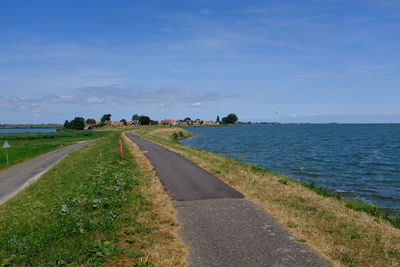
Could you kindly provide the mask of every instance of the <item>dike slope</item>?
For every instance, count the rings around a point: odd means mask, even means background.
[[[190,251],[189,266],[330,266],[327,262],[299,242],[270,216],[258,206],[242,198],[242,194],[238,192],[214,176],[190,161],[177,154],[151,142],[145,140],[131,133],[126,133],[127,137],[134,141],[146,155],[154,167],[158,176],[168,192],[175,201],[174,205],[177,211],[178,219],[182,226],[180,233],[185,243],[189,245]]]

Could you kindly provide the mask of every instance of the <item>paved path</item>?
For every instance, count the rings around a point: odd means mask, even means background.
[[[330,265],[302,244],[298,242],[269,215],[264,212],[260,207],[242,198],[242,194],[238,192],[217,178],[181,156],[160,146],[140,138],[131,133],[127,133],[128,137],[136,143],[149,159],[154,167],[162,183],[175,201],[174,205],[177,211],[177,217],[182,226],[180,233],[183,240],[189,247],[190,252],[189,259],[189,266],[309,266],[326,266]]]
[[[4,203],[37,179],[55,164],[62,159],[67,155],[72,152],[79,149],[84,146],[95,141],[93,140],[89,140],[72,145],[56,150],[50,152],[32,159],[16,165],[7,169],[0,171],[0,204]]]

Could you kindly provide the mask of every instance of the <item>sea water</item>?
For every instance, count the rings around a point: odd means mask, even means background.
[[[182,144],[203,149],[211,152],[223,154],[238,160],[257,165],[287,176],[341,193],[345,197],[361,201],[381,207],[392,213],[400,214],[400,124],[286,124],[264,125],[246,125],[235,127],[209,127],[187,128],[196,136],[181,141]]]

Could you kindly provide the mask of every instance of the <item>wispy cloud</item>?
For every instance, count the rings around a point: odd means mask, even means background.
[[[88,104],[101,104],[105,102],[105,99],[104,98],[96,97],[91,97],[87,99],[85,103]]]
[[[224,98],[235,97],[236,95],[228,93],[223,94],[217,93],[206,93],[208,92],[201,93],[175,88],[163,88],[155,90],[139,90],[123,88],[114,85],[110,86],[86,87],[77,90],[85,94],[101,95],[114,102],[118,102],[119,105],[130,105],[134,104],[149,107],[153,106],[157,107],[172,107],[180,103],[194,103],[197,105],[190,105],[193,107],[198,107],[200,102],[202,104],[220,100]]]
[[[92,86],[80,88],[76,91],[80,93],[91,94],[96,94],[109,96],[113,96],[119,98],[127,97],[131,97],[133,95],[133,91],[128,89],[122,88],[117,85],[111,85],[107,86]]]
[[[123,88],[114,85],[109,86],[94,86],[81,88],[74,90],[73,94],[69,94],[57,96],[53,95],[34,98],[23,96],[16,96],[9,98],[0,98],[0,109],[22,112],[29,112],[35,116],[39,116],[53,105],[72,105],[76,106],[95,105],[102,105],[116,108],[124,106],[129,106],[156,107],[169,108],[174,107],[180,104],[184,104],[189,107],[197,108],[212,104],[223,99],[236,97],[236,94],[226,93],[200,93],[187,90],[172,88],[163,88],[155,90],[139,90]]]
[[[399,108],[395,100],[399,98],[399,29],[399,0],[370,0],[360,1],[328,0],[322,4],[292,0],[261,2],[203,1],[200,5],[196,3],[157,5],[147,2],[126,4],[97,5],[89,17],[84,9],[77,9],[73,19],[53,18],[54,9],[32,21],[24,21],[10,16],[0,30],[2,40],[0,47],[0,110],[4,117],[13,117],[36,116],[53,112],[58,121],[65,120],[66,113],[91,114],[109,109],[121,114],[137,108],[159,117],[166,113],[178,115],[189,110],[201,116],[230,109],[243,115],[253,112],[262,113],[270,106],[278,105],[289,108],[287,114],[300,114],[312,108],[323,112],[328,104],[335,103],[336,110],[353,109],[362,104],[358,109],[365,113],[390,107],[397,112]],[[11,4],[7,7],[36,13],[40,10],[40,6]],[[50,20],[58,27],[42,27]],[[231,92],[242,95],[240,99],[233,99]],[[104,21],[104,13],[110,19]]]
[[[193,107],[194,107],[198,108],[202,106],[202,102],[195,102],[190,105]]]
[[[275,8],[261,7],[257,7],[253,6],[251,7],[247,7],[237,8],[230,11],[229,12],[229,13],[234,14],[257,14],[261,15],[270,14],[274,12],[280,12],[289,10],[289,8],[283,8],[285,7],[279,8]]]
[[[126,14],[131,14],[135,15],[140,14],[145,14],[147,15],[156,11],[156,9],[154,6],[146,5],[138,5],[134,6],[126,7],[120,9],[120,12]]]
[[[0,109],[18,112],[23,112],[29,114],[36,117],[40,116],[42,111],[41,107],[45,105],[43,104],[41,99],[34,99],[29,97],[19,96],[15,96],[10,98],[6,98],[0,97]]]
[[[214,15],[214,12],[212,10],[208,9],[203,9],[199,11],[200,14],[205,15]]]
[[[212,47],[210,48],[217,47],[222,47],[226,46],[230,43],[228,40],[224,39],[199,39],[201,40],[197,40],[196,43],[198,46],[205,47]]]
[[[48,101],[54,103],[72,103],[77,101],[77,97],[73,95],[62,95],[60,96],[51,96],[47,97]]]
[[[27,42],[22,43],[18,43],[4,44],[0,47],[2,51],[0,54],[0,62],[8,61],[23,60],[53,59],[72,58],[87,58],[95,53],[94,48],[90,49],[87,47],[82,47],[82,45],[73,43],[49,43]]]

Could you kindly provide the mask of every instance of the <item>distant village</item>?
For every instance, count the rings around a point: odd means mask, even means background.
[[[124,120],[118,121],[108,120],[104,121],[104,124],[100,121],[96,121],[95,123],[86,123],[86,127],[88,128],[92,128],[98,125],[102,125],[117,126],[127,126],[148,125],[153,125],[174,126],[178,126],[199,125],[206,125],[211,126],[220,125],[220,121],[210,121],[197,119],[195,120],[188,119],[182,120],[178,120],[164,119],[159,122],[157,121],[150,121],[150,123],[144,123],[144,124],[139,120],[126,121]]]
[[[111,114],[104,114],[99,121],[92,118],[85,119],[82,117],[76,117],[70,121],[66,120],[64,124],[64,129],[71,129],[80,130],[98,128],[105,126],[126,126],[149,125],[180,126],[217,126],[221,124],[225,125],[238,123],[238,118],[236,114],[231,113],[221,119],[218,115],[215,121],[198,119],[194,120],[188,117],[184,119],[180,120],[165,119],[160,121],[153,120],[148,116],[135,114],[130,121],[123,119],[117,121],[111,120]]]

